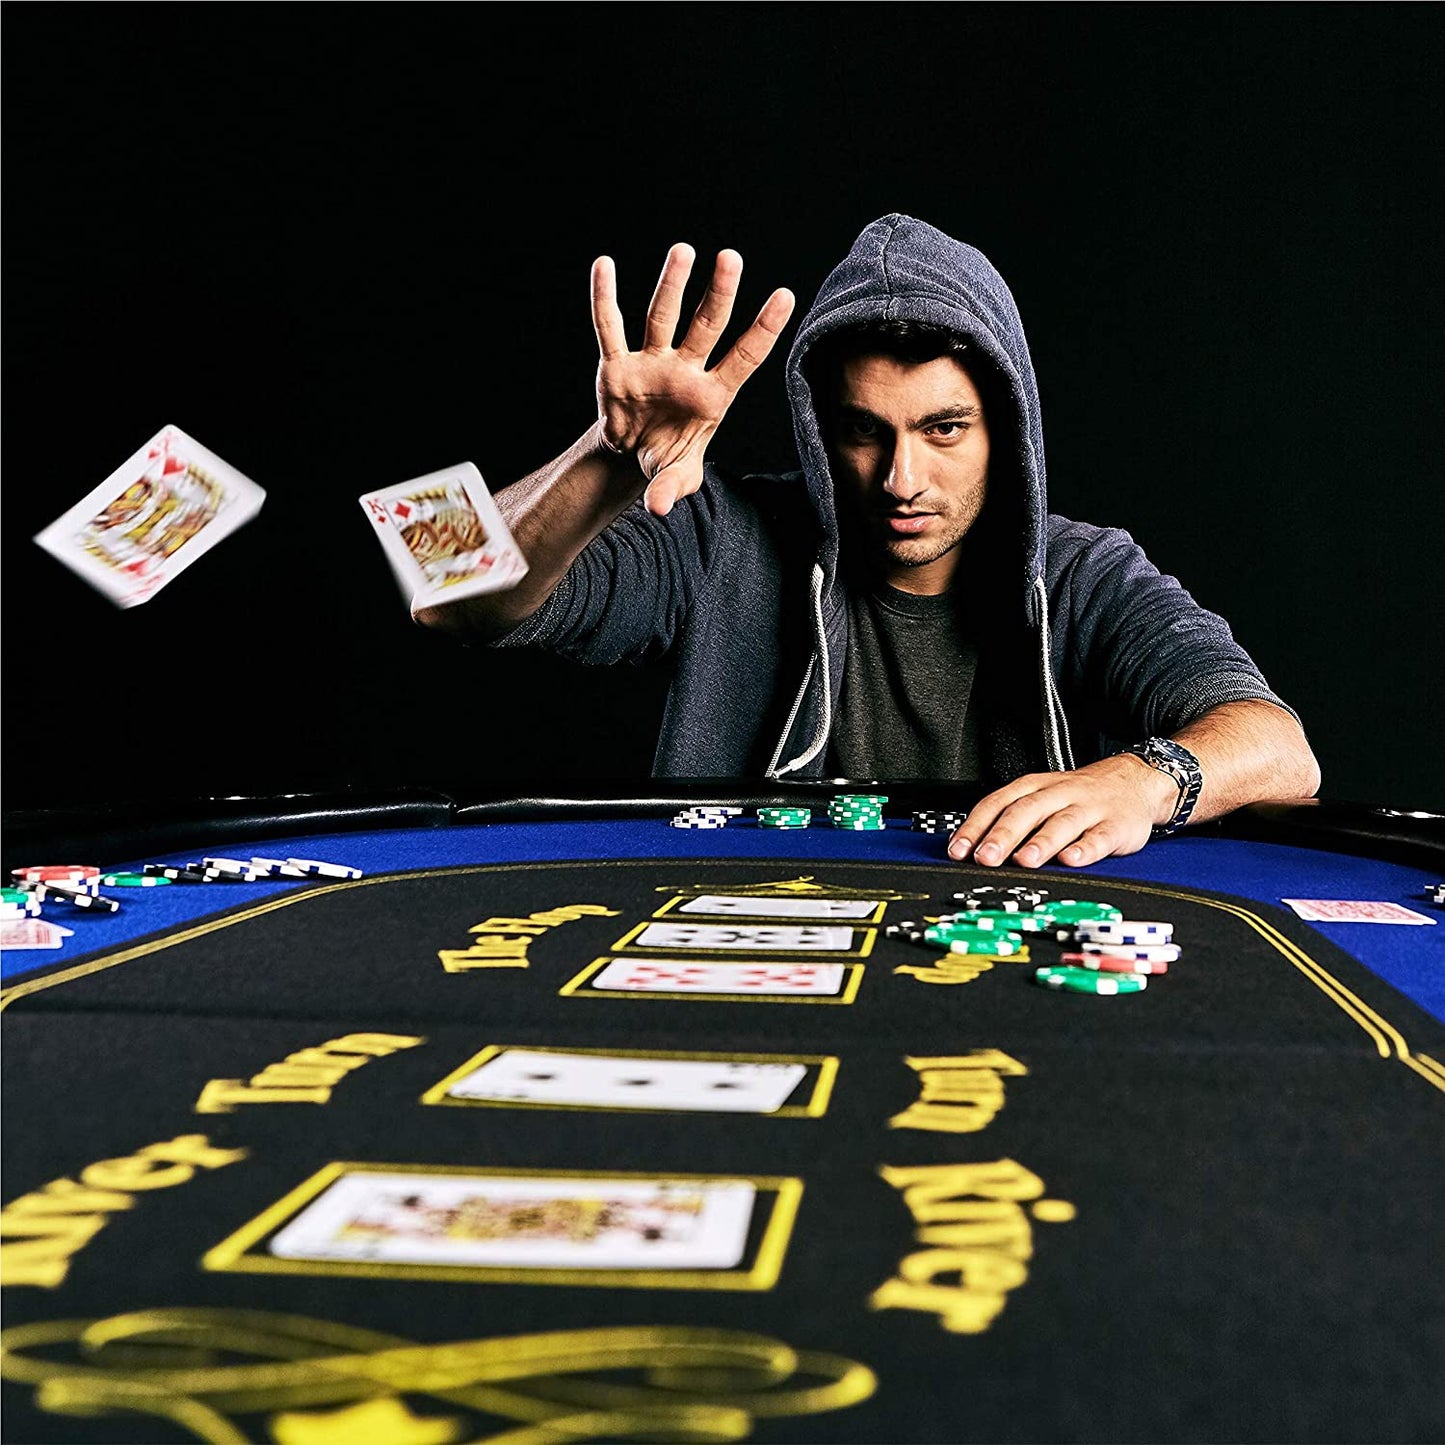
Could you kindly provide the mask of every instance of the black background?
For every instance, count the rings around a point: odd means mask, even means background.
[[[595,352],[586,299],[593,256],[614,254],[633,336],[668,243],[741,250],[748,314],[780,283],[806,303],[861,227],[891,209],[918,215],[988,253],[1018,297],[1040,378],[1054,509],[1132,531],[1156,563],[1223,615],[1309,728],[1331,797],[1445,810],[1445,777],[1434,747],[1441,707],[1437,337],[1441,334],[1441,18],[1432,6],[5,6],[6,805],[313,788],[645,776],[666,681],[663,671],[587,671],[546,658],[469,651],[413,628],[355,497],[468,457],[495,490],[558,452],[589,424]],[[166,422],[179,424],[269,491],[262,515],[145,607],[117,612],[29,541]],[[711,454],[732,467],[793,464],[777,356],[743,393]]]

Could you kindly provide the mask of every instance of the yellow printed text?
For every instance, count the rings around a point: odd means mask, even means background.
[[[424,1043],[426,1038],[378,1033],[356,1033],[287,1055],[284,1061],[270,1065],[246,1082],[236,1079],[211,1079],[203,1088],[193,1109],[198,1113],[229,1113],[239,1104],[268,1103],[327,1103],[333,1087],[351,1072],[371,1060]]]
[[[998,1050],[985,1049],[954,1057],[905,1058],[905,1063],[919,1074],[921,1092],[919,1100],[888,1121],[891,1127],[950,1133],[971,1133],[985,1129],[1005,1103],[1004,1076],[1024,1076],[1029,1071],[1023,1064]]]
[[[0,1284],[55,1288],[64,1282],[74,1255],[108,1223],[111,1214],[134,1208],[136,1194],[186,1183],[200,1169],[215,1169],[248,1157],[245,1149],[226,1150],[211,1146],[204,1135],[192,1134],[147,1146],[129,1156],[101,1161],[80,1171],[78,1181],[62,1177],[0,1208],[0,1234],[7,1242],[0,1244]]]
[[[1033,1255],[1033,1221],[1054,1222],[1073,1220],[1076,1208],[1068,1201],[1042,1198],[1046,1187],[1039,1177],[1010,1159],[984,1163],[880,1169],[881,1176],[900,1192],[917,1225],[915,1240],[926,1247],[901,1259],[896,1274],[869,1297],[874,1310],[901,1308],[936,1314],[943,1330],[972,1335],[986,1331],[1005,1306],[1009,1293],[1027,1281],[1026,1263]]]
[[[488,968],[526,968],[531,963],[526,952],[532,939],[554,927],[586,916],[617,917],[619,912],[597,905],[565,905],[533,913],[525,917],[493,917],[468,929],[476,938],[466,949],[447,949],[437,952],[443,967],[447,972],[463,972]]]

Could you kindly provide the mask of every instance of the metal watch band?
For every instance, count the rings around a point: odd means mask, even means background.
[[[1197,758],[1186,748],[1168,739],[1153,737],[1120,750],[1139,757],[1149,765],[1169,775],[1179,787],[1179,797],[1174,811],[1167,823],[1152,826],[1152,835],[1156,837],[1170,836],[1188,823],[1202,788],[1202,774]]]

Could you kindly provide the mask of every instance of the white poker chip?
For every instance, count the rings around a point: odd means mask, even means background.
[[[1103,955],[1150,962],[1176,962],[1181,956],[1181,948],[1173,943],[1137,944],[1099,941],[1085,941],[1080,944],[1081,951],[1088,954]]]
[[[288,865],[301,871],[309,876],[317,876],[346,879],[357,879],[363,876],[362,870],[348,865],[290,857],[285,860]]]
[[[1167,922],[1121,920],[1083,920],[1074,925],[1076,936],[1082,941],[1116,942],[1134,944],[1166,943],[1172,941],[1173,923]]]
[[[284,860],[260,857],[252,857],[249,865],[253,873],[261,877],[281,876],[298,878],[308,876],[302,869],[293,867]]]
[[[205,869],[229,875],[239,875],[248,873],[253,871],[251,863],[243,860],[221,857],[204,857],[201,866]]]

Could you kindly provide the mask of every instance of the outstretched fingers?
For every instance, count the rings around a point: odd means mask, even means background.
[[[786,288],[778,288],[767,300],[755,321],[735,342],[712,372],[734,394],[769,355],[792,314],[795,304],[794,294]]]
[[[611,257],[601,256],[594,261],[591,273],[591,303],[592,317],[602,360],[627,351],[624,321],[617,299],[615,266]]]
[[[692,246],[679,242],[670,248],[647,312],[643,346],[645,350],[660,351],[671,348],[679,319],[683,294],[690,275],[695,255]]]
[[[743,264],[741,256],[733,249],[718,253],[711,282],[678,349],[679,354],[693,360],[705,361],[730,320],[739,285]]]

